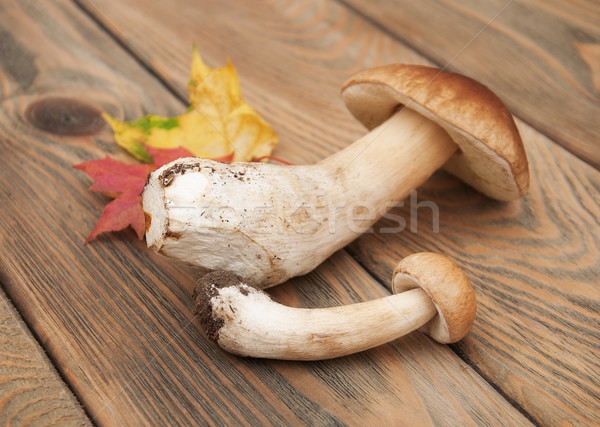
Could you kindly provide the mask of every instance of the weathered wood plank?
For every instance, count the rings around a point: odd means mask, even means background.
[[[70,165],[106,154],[125,156],[113,143],[109,130],[97,120],[101,108],[119,117],[133,118],[151,110],[155,114],[174,114],[186,108],[71,2],[12,1],[3,3],[3,59],[0,63],[0,81],[3,90],[0,114],[0,224],[3,255],[0,260],[1,277],[6,289],[96,423],[103,424],[244,424],[328,424],[398,421],[417,425],[498,423],[505,420],[518,426],[529,422],[447,347],[434,344],[418,332],[387,346],[336,361],[308,363],[274,362],[238,358],[224,353],[201,334],[191,313],[194,273],[153,254],[129,232],[102,237],[91,246],[81,245],[107,199],[87,191],[88,181]],[[343,251],[310,275],[273,291],[287,303],[325,306],[376,297],[388,293]]]
[[[497,0],[489,1],[460,0],[382,0],[375,5],[367,0],[341,0],[377,22],[399,38],[442,66],[448,65],[448,69],[471,76],[489,86],[503,98],[513,112],[525,121],[597,168],[600,163],[600,3],[594,0],[560,1]]]
[[[83,410],[67,386],[62,380],[1,288],[0,290],[0,425],[91,425]]]
[[[440,173],[419,191],[419,200],[436,202],[440,210],[440,233],[433,233],[431,211],[425,205],[416,210],[417,235],[407,230],[400,233],[367,235],[351,246],[353,255],[381,281],[388,282],[396,258],[421,250],[437,250],[452,256],[468,271],[477,288],[481,305],[474,332],[456,349],[513,401],[523,406],[533,418],[544,425],[566,421],[586,424],[600,421],[599,395],[598,326],[600,237],[598,233],[600,174],[523,123],[519,123],[526,143],[532,170],[532,190],[524,200],[504,205],[479,196],[449,176]],[[365,22],[361,18],[332,2],[241,3],[205,2],[200,9],[185,0],[173,1],[172,10],[158,4],[147,10],[137,1],[94,0],[103,13],[83,1],[89,11],[105,22],[127,43],[142,51],[144,60],[172,80],[183,91],[187,76],[188,40],[196,41],[210,64],[223,63],[227,53],[240,70],[246,94],[281,134],[283,140],[276,153],[295,162],[311,162],[339,149],[364,131],[350,118],[337,94],[343,79],[359,69],[391,62],[426,63],[425,59]],[[391,213],[410,225],[410,204]],[[397,218],[393,217],[376,227],[397,226]],[[214,37],[224,31],[227,38]]]

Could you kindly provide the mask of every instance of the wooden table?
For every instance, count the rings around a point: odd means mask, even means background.
[[[151,2],[136,0],[1,0],[0,5],[0,243],[0,280],[6,294],[0,294],[0,423],[136,425],[224,424],[477,425],[497,424],[589,425],[600,423],[600,196],[600,3],[594,0],[492,0],[484,2],[443,0],[245,1],[222,0]],[[388,282],[396,261],[413,252],[427,250],[448,254],[467,272],[476,290],[479,306],[476,323],[466,338],[453,346],[441,346],[418,332],[370,351],[330,361],[304,363],[243,359],[222,352],[201,333],[191,313],[191,293],[197,274],[153,253],[129,231],[105,235],[85,247],[82,242],[93,227],[108,198],[88,191],[89,180],[71,165],[106,155],[127,159],[98,114],[100,110],[130,120],[145,114],[176,115],[184,110],[192,42],[211,66],[221,66],[229,57],[238,69],[246,99],[275,127],[282,141],[274,154],[295,163],[312,163],[342,148],[365,132],[346,110],[338,94],[342,81],[361,69],[392,62],[434,64],[472,76],[495,90],[517,117],[530,162],[532,188],[524,199],[509,203],[493,202],[441,171],[419,188],[418,197],[439,205],[439,233],[433,229],[431,209],[416,209],[418,228],[393,234],[367,233],[311,273],[274,288],[271,293],[288,305],[322,307],[376,298],[390,293]],[[415,208],[408,203],[392,212],[409,222]],[[375,229],[395,223],[384,219]]]

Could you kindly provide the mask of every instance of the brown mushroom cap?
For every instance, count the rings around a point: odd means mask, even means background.
[[[393,272],[392,285],[394,294],[401,293],[420,286],[431,298],[439,313],[420,329],[442,344],[452,343],[461,339],[466,335],[474,320],[476,311],[476,297],[470,282],[464,273],[454,262],[444,255],[426,252],[410,255],[402,260]]]
[[[342,96],[350,112],[370,130],[385,121],[395,113],[399,106],[405,106],[421,114],[441,126],[461,149],[444,164],[445,169],[488,196],[500,200],[513,200],[525,194],[529,184],[529,175],[527,159],[518,130],[510,113],[500,99],[485,86],[467,77],[428,66],[393,64],[362,71],[351,78],[342,86]]]

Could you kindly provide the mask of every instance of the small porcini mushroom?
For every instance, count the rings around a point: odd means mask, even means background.
[[[203,159],[180,159],[164,166],[151,174],[143,193],[143,205],[147,220],[146,244],[161,254],[211,270],[231,271],[263,287],[273,286],[293,277],[307,273],[370,227],[396,202],[400,201],[442,167],[487,195],[500,200],[514,200],[526,192],[529,180],[527,160],[518,131],[511,115],[496,95],[484,86],[466,77],[429,67],[397,64],[371,69],[357,74],[344,85],[342,95],[350,111],[372,131],[345,149],[313,165],[292,166],[258,163],[239,163],[225,164]]]
[[[394,295],[375,300],[338,307],[315,309],[292,308],[277,303],[262,291],[246,283],[237,275],[227,272],[217,272],[209,273],[199,280],[194,293],[195,311],[205,332],[225,350],[240,356],[294,360],[322,360],[347,355],[387,343],[419,328],[441,343],[453,343],[464,337],[473,323],[476,310],[476,301],[473,289],[465,275],[453,261],[442,255],[431,253],[420,253],[409,256],[400,262],[394,273],[392,281]]]

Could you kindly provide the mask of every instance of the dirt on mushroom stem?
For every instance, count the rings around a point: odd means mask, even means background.
[[[193,314],[197,316],[202,328],[206,333],[209,338],[216,342],[218,341],[219,331],[224,324],[224,320],[217,316],[213,316],[211,299],[217,295],[219,289],[230,287],[238,287],[242,282],[242,278],[234,273],[223,271],[213,271],[201,277],[197,282],[192,296],[194,303]],[[241,293],[247,294],[247,290],[239,288]]]

